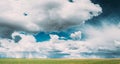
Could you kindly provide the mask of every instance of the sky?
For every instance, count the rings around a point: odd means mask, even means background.
[[[1,0],[0,5],[0,58],[120,58],[120,20],[120,11],[120,3],[119,1],[111,0],[43,0]]]

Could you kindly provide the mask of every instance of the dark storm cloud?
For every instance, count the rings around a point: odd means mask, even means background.
[[[7,38],[12,39],[11,35],[14,31],[14,29],[6,27],[0,26],[0,37],[3,38]]]

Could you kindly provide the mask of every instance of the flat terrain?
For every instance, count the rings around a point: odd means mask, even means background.
[[[120,59],[0,59],[0,64],[120,64]]]

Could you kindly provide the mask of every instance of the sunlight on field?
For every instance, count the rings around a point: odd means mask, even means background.
[[[0,64],[120,64],[120,59],[0,59]]]

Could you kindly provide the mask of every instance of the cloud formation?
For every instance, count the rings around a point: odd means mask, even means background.
[[[2,30],[0,33],[2,33],[2,36],[5,37],[7,32],[7,37],[11,37],[9,36],[15,31],[23,31],[32,32],[49,31],[57,31],[65,29],[70,27],[73,26],[81,24],[95,16],[98,16],[102,11],[101,7],[97,4],[92,3],[90,0],[76,0],[73,2],[72,3],[67,0],[36,0],[37,1],[31,0],[1,0],[0,5],[0,27]]]
[[[81,31],[77,31],[79,32],[75,32],[70,35],[70,37],[74,40],[80,40],[81,38],[81,33],[82,35]]]
[[[14,40],[6,39],[1,39],[0,42],[0,57],[3,58],[1,57],[20,58],[119,58],[120,56],[120,38],[120,29],[118,25],[104,25],[103,24],[102,29],[98,29],[92,26],[87,26],[84,31],[88,37],[84,41],[78,40],[60,40],[58,35],[50,35],[51,39],[49,41],[41,42],[36,42],[35,37],[34,39],[33,35],[28,34],[24,34],[20,32],[15,32],[12,34],[12,38],[14,39],[16,35],[22,38],[21,39],[19,42],[15,42]],[[83,31],[79,31],[75,33],[71,33],[75,35],[80,32],[80,33]],[[79,36],[81,36],[80,34]]]
[[[1,0],[0,5],[0,53],[0,58],[119,58],[120,56],[120,30],[120,25],[107,24],[103,23],[100,27],[96,27],[89,25],[85,25],[83,29],[83,30],[72,33],[69,37],[73,38],[70,40],[65,40],[64,41],[65,37],[61,37],[57,35],[50,34],[51,39],[48,41],[40,42],[36,42],[36,41],[35,37],[31,34],[27,32],[32,32],[32,33],[42,31],[57,31],[61,30],[77,25],[81,24],[95,16],[98,16],[102,11],[101,7],[97,4],[93,4],[90,0],[74,0],[73,2],[69,2],[68,0],[43,0],[16,0]],[[83,41],[81,38],[83,37],[82,33],[86,37]],[[28,31],[25,33],[22,31]],[[10,38],[11,39],[6,39],[6,38]],[[77,29],[79,28],[78,26]]]

